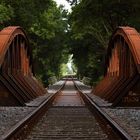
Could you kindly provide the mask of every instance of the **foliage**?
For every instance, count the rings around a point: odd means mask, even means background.
[[[1,30],[4,26],[4,23],[10,21],[13,16],[14,18],[14,13],[13,9],[10,5],[6,6],[4,5],[6,4],[1,3],[0,6],[0,24],[1,24],[0,28]],[[3,25],[3,26],[2,27],[2,25]]]
[[[55,75],[58,76],[60,75],[60,67],[64,60],[67,61],[68,57],[66,42],[65,40],[67,40],[66,36],[67,26],[67,12],[62,6],[58,7],[57,7],[56,3],[52,0],[13,0],[1,0],[0,5],[0,23],[1,23],[0,27],[1,29],[6,26],[12,25],[16,25],[21,26],[25,29],[27,33],[30,38],[30,42],[33,52],[34,70],[36,74],[36,75],[40,80],[41,78],[43,82],[46,86],[48,83],[48,78]]]
[[[36,72],[41,75],[42,75],[42,78],[45,83],[48,84],[48,81],[45,81],[49,78],[47,77],[53,76],[55,75],[59,77],[61,67],[60,69],[60,67],[64,60],[65,58],[67,61],[67,53],[63,54],[65,51],[66,46],[65,39],[66,37],[67,23],[66,19],[67,13],[62,7],[57,8],[55,2],[54,5],[50,6],[47,11],[45,10],[40,16],[38,21],[32,26],[31,31],[37,36],[36,39],[37,44],[34,49],[35,66]],[[40,65],[40,67],[37,66]],[[41,70],[40,68],[41,66]]]
[[[106,50],[109,38],[112,33],[117,26],[132,26],[139,30],[140,30],[140,1],[138,0],[111,0],[67,0],[72,6],[72,12],[68,16],[68,12],[61,6],[57,7],[56,3],[52,0],[0,0],[0,29],[7,26],[16,25],[21,26],[25,29],[27,33],[30,38],[30,42],[33,52],[34,67],[36,75],[40,80],[41,78],[43,82],[46,86],[48,83],[48,78],[54,76],[58,77],[62,74],[61,70],[66,70],[66,64],[69,58],[69,54],[73,54],[74,70],[76,66],[78,76],[82,78],[83,77],[92,77],[92,82],[96,83],[100,78],[103,73],[105,50]]]
[[[139,16],[140,12],[140,1],[136,0],[137,1],[130,0],[124,1],[126,0],[112,0],[114,1],[106,0],[80,0],[78,4],[74,5],[72,9],[72,12],[69,17],[69,22],[71,29],[71,39],[73,43],[71,46],[71,50],[74,55],[73,54],[74,61],[78,69],[78,75],[81,77],[86,76],[91,77],[94,82],[98,81],[99,77],[104,74],[103,73],[104,65],[103,66],[104,61],[105,51],[106,50],[109,38],[113,31],[119,26],[132,26],[138,29],[139,31],[140,27],[140,20]],[[67,0],[71,3],[75,2],[75,0]]]

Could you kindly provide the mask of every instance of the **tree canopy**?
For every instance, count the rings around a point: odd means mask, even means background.
[[[73,62],[77,70],[77,75],[82,78],[84,76],[92,78],[92,82],[96,82],[100,79],[103,74],[104,66],[104,58],[109,38],[112,33],[117,26],[132,26],[139,30],[140,30],[140,17],[139,19],[140,11],[140,0],[112,0],[114,1],[106,0],[66,0],[71,4],[72,8],[72,12],[70,13],[61,6],[58,7],[53,0],[1,0],[0,3],[0,29],[7,26],[14,25],[22,26],[26,31],[30,39],[30,43],[32,48],[33,53],[34,67],[36,75],[39,78],[43,81],[44,85],[48,85],[48,77],[56,75],[57,77],[61,76],[61,72],[64,63],[68,63],[69,55],[73,54]]]
[[[57,7],[56,3],[54,1],[50,0],[17,0],[1,0],[0,5],[0,29],[7,26],[13,25],[22,26],[26,31],[29,37],[31,46],[33,51],[34,69],[35,72],[37,77],[41,79],[46,86],[48,83],[48,77],[55,75],[58,76],[60,75],[60,67],[64,60],[67,62],[68,58],[68,54],[66,48],[67,44],[66,46],[67,17],[67,11],[61,6]]]
[[[102,76],[104,72],[104,60],[105,54],[109,39],[113,31],[119,26],[132,26],[139,30],[140,30],[140,17],[139,19],[140,11],[140,1],[136,0],[137,1],[130,0],[124,1],[126,0],[111,0],[113,1],[107,0],[81,0],[77,1],[73,0],[66,0],[68,1],[72,4],[73,4],[72,8],[72,12],[69,17],[69,22],[71,31],[71,40],[73,43],[71,46],[71,50],[73,54],[73,58],[76,64],[78,69],[78,73],[81,77],[86,76],[87,76],[91,77],[94,82],[101,78],[101,74]]]

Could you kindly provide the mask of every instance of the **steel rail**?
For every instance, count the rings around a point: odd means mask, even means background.
[[[107,121],[115,131],[116,132],[118,133],[123,140],[133,140],[133,138],[127,133],[129,132],[127,132],[115,121],[104,111],[87,95],[83,93],[76,83],[74,81],[75,86],[78,90],[79,93],[83,99],[88,105],[88,107],[89,105],[91,109],[94,109]]]
[[[0,140],[3,140],[24,139],[25,135],[29,133],[31,128],[33,127],[38,120],[45,112],[46,111],[48,110],[49,106],[53,101],[54,99],[57,95],[62,89],[64,86],[66,82],[64,82],[57,91],[56,93],[51,93],[53,94],[49,96],[43,103],[38,106],[40,107],[37,107],[34,111],[29,114],[19,122],[10,129],[10,130],[0,137]]]

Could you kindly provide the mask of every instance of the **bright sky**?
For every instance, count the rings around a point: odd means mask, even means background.
[[[71,11],[71,7],[69,3],[65,0],[54,0],[57,4],[58,5],[64,5],[65,9],[68,9],[69,13]]]

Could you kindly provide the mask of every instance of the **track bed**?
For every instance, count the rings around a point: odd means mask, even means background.
[[[75,140],[79,139],[84,140],[105,140],[109,139],[108,136],[101,127],[93,113],[89,111],[83,100],[80,96],[74,85],[73,81],[68,80],[70,81],[67,81],[63,89],[54,100],[51,107],[48,110],[33,129],[30,133],[26,140],[55,140],[59,139],[64,140]]]

